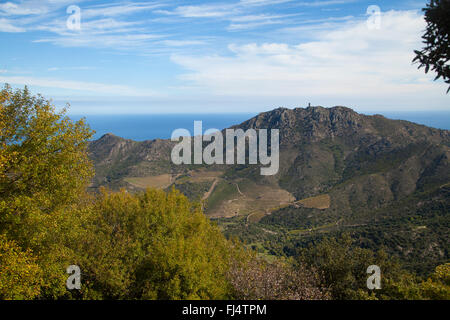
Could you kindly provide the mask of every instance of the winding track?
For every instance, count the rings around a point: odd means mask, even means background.
[[[202,200],[207,200],[213,191],[219,180],[220,179],[216,178],[210,188],[204,195],[202,198]]]

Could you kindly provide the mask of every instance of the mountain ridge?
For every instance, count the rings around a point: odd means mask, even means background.
[[[396,152],[405,151],[421,144],[443,148],[450,146],[450,131],[432,128],[402,120],[391,120],[379,115],[369,116],[360,114],[347,107],[339,106],[331,108],[315,107],[289,109],[285,108],[278,108],[268,112],[264,112],[240,124],[230,127],[234,129],[239,128],[245,130],[263,128],[280,130],[280,151],[289,151],[282,155],[281,175],[292,174],[294,169],[298,169],[298,162],[306,162],[297,156],[302,152],[306,158],[321,150],[311,151],[311,145],[319,142],[333,144],[337,141],[340,147],[333,150],[334,159],[328,159],[329,165],[332,161],[339,168],[339,155],[349,162],[353,159],[354,162],[363,156],[375,158],[381,158],[390,152]],[[170,161],[170,151],[175,143],[169,140],[155,139],[138,142],[118,137],[112,134],[106,134],[97,140],[90,143],[89,150],[92,158],[101,175],[108,171],[106,166],[112,166],[119,176],[126,175],[141,176],[147,174],[156,174],[159,168],[161,173],[176,174],[183,172],[186,166],[173,166]],[[335,170],[336,179],[342,179],[341,175],[351,176],[351,167],[342,172]],[[448,148],[442,156],[444,161],[448,161]],[[282,183],[286,187],[290,187],[286,176]],[[294,150],[295,159],[289,156],[289,152]],[[304,173],[309,172],[308,168],[303,168]],[[161,162],[169,162],[161,167]],[[158,162],[158,166],[153,165]]]
[[[418,254],[409,253],[414,245],[413,236],[417,227],[430,226],[422,230],[424,247],[432,249],[433,262],[448,260],[449,242],[442,227],[449,224],[450,201],[447,190],[450,186],[450,131],[432,128],[402,120],[391,120],[379,115],[371,116],[360,114],[347,107],[338,106],[331,108],[315,107],[290,109],[278,108],[258,115],[230,128],[235,129],[280,129],[280,170],[275,176],[260,176],[260,165],[174,165],[170,159],[171,149],[177,142],[159,139],[137,142],[108,134],[90,143],[89,148],[96,170],[93,187],[107,186],[113,189],[125,188],[131,191],[139,191],[146,187],[176,188],[190,198],[203,202],[206,215],[217,221],[227,235],[232,235],[258,247],[266,253],[285,254],[297,246],[302,246],[313,238],[350,229],[365,246],[387,241],[389,251],[403,258],[414,268],[424,270],[432,264],[424,266],[417,262]],[[401,240],[386,240],[401,236]],[[395,241],[408,244],[403,247]]]

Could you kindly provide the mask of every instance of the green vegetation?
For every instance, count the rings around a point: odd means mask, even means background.
[[[80,200],[93,173],[86,151],[87,141],[91,136],[91,132],[82,120],[74,123],[60,113],[55,113],[53,107],[41,97],[31,97],[27,89],[14,91],[7,87],[0,92],[0,226],[0,232],[7,247],[12,246],[13,250],[10,254],[16,253],[23,259],[40,267],[34,273],[40,275],[40,297],[56,298],[66,294],[65,284],[66,276],[65,272],[74,251],[67,245],[76,240],[71,237],[82,230],[81,219],[73,209]],[[16,290],[23,293],[24,288]]]
[[[189,202],[187,198],[174,190],[167,193],[161,190],[149,189],[145,192],[134,195],[124,191],[113,193],[102,190],[100,194],[89,207],[93,218],[84,240],[80,244],[80,255],[76,262],[86,275],[84,282],[90,283],[80,291],[84,298],[132,299],[222,299],[228,297],[229,290],[225,275],[228,265],[229,256],[233,250],[230,243],[226,241],[218,229],[212,226],[202,213],[199,206]]]
[[[387,201],[378,189],[388,180],[378,171],[369,174],[363,170],[343,181],[344,166],[356,162],[342,160],[350,146],[331,147],[330,142],[310,148],[311,154],[300,156],[293,162],[304,168],[314,163],[303,181],[314,184],[314,193],[295,202],[290,192],[279,188],[276,177],[266,181],[250,179],[255,167],[242,167],[227,170],[186,167],[173,168],[163,161],[170,144],[162,141],[135,143],[110,135],[89,144],[92,132],[82,120],[74,123],[62,113],[57,113],[48,101],[30,95],[27,89],[14,91],[7,85],[0,94],[0,299],[449,299],[448,220],[450,193],[445,145],[438,140],[447,139],[444,133],[434,137],[439,143],[423,149],[422,174],[416,177],[417,188],[407,194],[403,190],[403,161],[393,162],[395,168],[387,167],[382,171],[398,178],[396,196]],[[207,209],[223,207],[223,202],[237,199],[245,213],[231,218],[220,217],[210,221],[203,211],[202,198],[208,191]],[[381,291],[369,291],[365,285],[368,264],[380,265],[383,273]],[[112,191],[98,186],[111,181],[114,188],[132,176],[132,183],[157,183],[160,189],[141,189]],[[67,290],[68,265],[78,265],[82,271],[82,290]],[[94,180],[93,192],[88,192],[94,173],[91,158],[100,171]],[[141,161],[147,147],[154,151],[148,164]],[[292,167],[286,171],[298,179],[303,175]],[[281,174],[288,188],[298,186]],[[172,187],[165,190],[168,177],[175,177]],[[354,194],[364,197],[365,205],[360,205]],[[330,170],[336,170],[330,180],[325,179]],[[378,141],[375,148],[370,142],[367,151],[378,149]],[[305,196],[305,189],[291,192]],[[175,188],[183,189],[190,200]],[[113,171],[105,175],[109,163]],[[407,156],[401,160],[414,162]]]
[[[189,199],[193,201],[197,201],[198,202],[202,200],[204,196],[210,189],[213,183],[213,182],[209,181],[199,182],[195,182],[185,181],[187,182],[179,183],[177,182],[167,189],[174,187],[183,194]]]
[[[36,259],[32,255],[31,250],[23,251],[21,249],[14,241],[8,241],[4,235],[0,235],[0,240],[0,295],[0,299],[32,299],[39,295],[41,284],[41,270],[35,262]]]
[[[228,201],[231,200],[239,195],[236,186],[232,183],[224,180],[218,183],[213,192],[209,197],[207,207],[209,211],[212,211],[217,209],[220,204],[224,201]]]
[[[450,28],[449,24],[450,4],[447,0],[430,0],[426,7],[423,10],[425,14],[425,20],[427,23],[426,31],[422,37],[425,47],[421,50],[415,50],[416,56],[413,61],[415,62],[419,62],[419,68],[425,67],[425,73],[428,73],[430,69],[436,73],[435,81],[436,80],[442,77],[446,84],[450,84],[450,67],[449,63],[450,57]],[[447,91],[447,93],[450,92],[450,85]]]
[[[0,174],[0,299],[110,298],[177,299],[216,299],[229,297],[231,291],[226,275],[229,257],[235,249],[205,217],[198,204],[191,203],[177,191],[150,190],[135,195],[124,192],[114,193],[103,191],[95,195],[85,194],[92,172],[87,153],[87,141],[92,134],[83,121],[73,123],[61,114],[55,113],[49,102],[39,97],[31,97],[26,89],[13,91],[7,86],[0,94],[1,99],[0,120],[1,125]],[[83,285],[80,291],[68,291],[65,286],[67,277],[66,268],[73,264],[79,265],[83,275]]]
[[[264,217],[258,222],[247,226],[238,220],[228,219],[219,219],[218,223],[222,226],[226,235],[230,237],[237,237],[248,244],[257,245],[261,252],[269,253],[279,256],[296,256],[297,248],[306,247],[311,243],[317,243],[328,237],[338,237],[344,232],[349,233],[353,240],[355,246],[376,251],[383,247],[389,256],[398,258],[404,269],[422,276],[430,274],[436,266],[448,262],[449,245],[450,241],[448,232],[449,228],[448,212],[450,212],[450,188],[444,186],[433,191],[412,195],[404,200],[394,203],[389,206],[365,212],[361,212],[357,215],[341,215],[336,211],[289,206]]]
[[[299,251],[298,260],[302,264],[311,265],[323,275],[322,286],[329,288],[332,296],[337,299],[399,299],[403,300],[410,299],[450,299],[449,264],[438,266],[432,276],[425,281],[401,269],[397,261],[390,259],[383,250],[375,252],[368,249],[353,246],[353,242],[349,235],[345,235],[338,239],[332,238],[324,240]],[[381,284],[381,289],[372,291],[367,289],[366,283],[367,277],[366,269],[370,265],[378,265],[382,271]]]

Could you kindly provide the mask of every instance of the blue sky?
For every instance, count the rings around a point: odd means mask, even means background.
[[[258,112],[280,107],[301,107],[309,104],[326,106],[345,105],[362,112],[448,110],[450,99],[443,82],[432,82],[432,75],[426,75],[411,64],[414,49],[421,48],[420,36],[425,26],[421,11],[426,1],[403,0],[393,1],[310,0],[143,1],[20,0],[16,1],[0,1],[0,82],[19,87],[29,85],[32,90],[54,100],[58,107],[69,101],[71,114],[150,113],[187,113]],[[66,22],[74,12],[66,9],[74,5],[80,8],[80,30],[70,30]],[[372,16],[366,12],[371,4],[381,8],[380,16]]]

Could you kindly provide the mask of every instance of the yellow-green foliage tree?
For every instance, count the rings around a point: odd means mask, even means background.
[[[89,182],[93,172],[86,150],[88,141],[92,133],[83,121],[73,122],[61,112],[57,113],[50,102],[39,96],[32,96],[27,89],[14,91],[7,85],[0,92],[0,234],[13,241],[28,254],[31,249],[37,258],[36,263],[42,271],[42,286],[40,292],[41,297],[57,298],[67,294],[64,280],[67,276],[65,269],[72,253],[68,246],[69,238],[66,234],[68,230],[76,229],[80,221],[73,211]]]
[[[32,256],[30,249],[24,252],[14,241],[8,241],[5,236],[0,235],[0,299],[32,299],[40,294],[41,280],[41,269],[35,262],[36,258]]]
[[[385,292],[382,298],[389,299],[416,300],[450,300],[450,263],[449,263],[436,267],[435,272],[429,276],[426,280],[422,280],[416,276],[405,272],[392,279],[388,279]]]
[[[103,190],[92,205],[93,219],[87,236],[81,244],[79,250],[82,255],[76,263],[80,265],[84,278],[83,282],[87,284],[81,294],[88,298],[129,299],[219,299],[228,297],[229,286],[225,276],[232,247],[217,227],[212,226],[201,210],[200,205],[191,203],[185,196],[174,190],[167,193],[161,190],[148,189],[146,192],[134,195],[123,191],[114,193]]]
[[[437,300],[450,300],[450,263],[449,263],[436,267],[435,272],[427,280],[422,282],[421,286],[422,296],[424,299]]]
[[[85,191],[93,172],[87,153],[87,145],[92,133],[83,121],[74,123],[62,113],[57,113],[51,103],[39,96],[31,96],[27,89],[14,91],[7,85],[0,93],[0,228],[2,257],[0,261],[2,289],[1,298],[87,298],[170,299],[199,299],[226,298],[229,293],[229,285],[225,277],[232,246],[202,213],[200,205],[190,203],[187,198],[176,191],[168,192],[149,190],[143,194],[132,195],[125,192],[113,193],[103,191],[98,195],[88,195]],[[73,264],[80,265],[82,273],[82,290],[69,292],[65,286],[67,277],[66,268]]]

